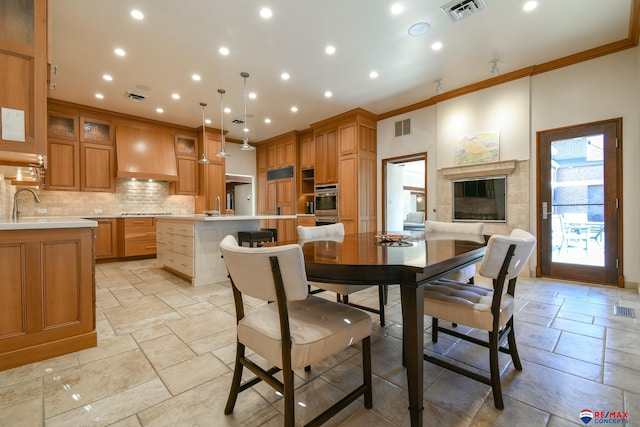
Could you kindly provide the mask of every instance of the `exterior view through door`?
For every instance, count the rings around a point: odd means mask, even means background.
[[[620,141],[618,137],[621,124],[620,119],[596,123],[538,133],[538,191],[539,205],[538,226],[539,234],[538,257],[538,275],[600,283],[622,285],[621,221],[620,176]]]

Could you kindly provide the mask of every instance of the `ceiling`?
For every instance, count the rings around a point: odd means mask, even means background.
[[[202,124],[201,102],[208,103],[205,112],[211,127],[220,128],[220,88],[227,90],[222,101],[232,112],[224,115],[224,127],[229,137],[242,140],[244,127],[231,121],[244,118],[244,87],[240,72],[248,72],[247,92],[256,92],[257,98],[247,100],[249,139],[256,142],[294,129],[303,130],[313,123],[360,106],[378,115],[436,96],[436,81],[442,78],[442,90],[446,92],[491,78],[491,61],[498,59],[499,73],[507,73],[628,38],[632,0],[541,0],[535,11],[523,12],[524,0],[484,0],[487,8],[453,23],[440,8],[447,0],[331,0],[315,1],[267,0],[260,2],[249,0],[56,0],[51,2],[51,64],[58,69],[51,79],[50,97],[103,109],[195,128]],[[416,22],[428,22],[432,29],[421,37],[410,37],[406,30]],[[259,8],[268,5],[274,15],[269,19],[260,18]],[[127,98],[127,90],[148,97],[141,102]],[[129,15],[132,8],[142,11],[145,19],[138,21]],[[395,15],[390,12],[392,4],[401,4],[405,12]],[[337,51],[330,56],[324,52],[327,45],[334,45]],[[113,54],[117,46],[127,51],[123,58]],[[430,48],[437,40],[444,45],[438,52]],[[226,57],[217,52],[223,46],[231,51]],[[373,69],[380,75],[374,80],[368,76]],[[280,78],[282,72],[291,74],[287,82]],[[111,74],[113,81],[103,81],[103,74]],[[191,80],[194,73],[202,75],[198,82]],[[334,94],[330,99],[323,96],[327,89]],[[105,95],[101,101],[95,97],[96,92]],[[173,92],[180,95],[179,101],[171,98]],[[299,107],[296,113],[289,111],[292,105]]]

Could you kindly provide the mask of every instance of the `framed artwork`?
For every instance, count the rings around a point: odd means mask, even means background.
[[[499,161],[499,131],[485,131],[462,137],[458,140],[456,147],[456,165],[460,165],[482,163]]]

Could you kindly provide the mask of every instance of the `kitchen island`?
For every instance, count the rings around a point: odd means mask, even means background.
[[[95,298],[93,232],[98,222],[72,217],[48,217],[44,218],[22,218],[18,220],[0,220],[0,299],[2,306],[0,313],[0,371],[95,346],[97,339],[95,324]]]
[[[228,233],[237,237],[238,231],[260,230],[260,222],[266,220],[290,220],[295,219],[296,215],[229,216],[180,215],[176,216],[164,216],[156,217],[157,231],[157,260],[165,269],[190,281],[193,286],[197,286],[219,282],[227,279],[227,271],[219,249],[220,242]]]

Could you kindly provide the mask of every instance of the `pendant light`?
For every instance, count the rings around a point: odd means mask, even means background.
[[[246,84],[246,80],[249,76],[249,73],[245,72],[240,73],[244,80],[244,126],[243,130],[244,134],[243,142],[239,150],[248,151],[253,150],[256,148],[249,144],[248,132],[249,130],[247,126],[247,99]]]
[[[203,164],[209,164],[210,160],[206,157],[206,140],[207,142],[206,135],[205,113],[205,107],[208,105],[204,102],[200,102],[200,106],[202,107],[202,116],[203,134],[203,138],[202,142],[203,150],[202,156],[198,161],[198,163]]]
[[[224,115],[223,99],[223,95],[226,91],[223,89],[218,89],[218,93],[220,93],[221,121],[220,127],[221,131],[221,147],[219,152],[214,155],[217,157],[228,157],[231,155],[225,151],[225,140],[223,127]]]

